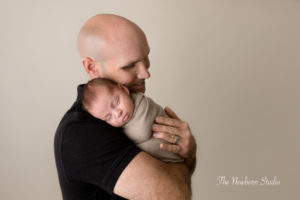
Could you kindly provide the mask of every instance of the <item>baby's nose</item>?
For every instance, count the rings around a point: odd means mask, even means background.
[[[122,116],[122,110],[120,109],[116,109],[115,112],[116,117],[118,117]]]

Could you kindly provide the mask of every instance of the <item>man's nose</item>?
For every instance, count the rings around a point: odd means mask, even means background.
[[[149,65],[148,67],[147,63],[141,63],[139,67],[138,66],[138,71],[137,78],[140,79],[148,79],[150,76],[150,72],[148,71]]]

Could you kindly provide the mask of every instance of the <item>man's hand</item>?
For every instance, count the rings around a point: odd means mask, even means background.
[[[182,157],[186,160],[186,163],[192,172],[194,167],[190,165],[195,165],[196,147],[196,143],[194,138],[190,130],[188,123],[181,120],[170,108],[166,107],[165,111],[169,116],[171,118],[161,117],[156,117],[155,122],[152,127],[153,133],[153,138],[159,138],[165,140],[172,144],[163,143],[160,145],[161,149],[179,154]]]
[[[129,164],[122,173],[117,182],[114,189],[114,193],[129,199],[169,199],[171,194],[171,199],[188,200],[191,198],[191,175],[194,171],[196,160],[196,145],[194,137],[192,135],[188,124],[184,122],[169,108],[165,108],[166,113],[170,116],[170,118],[162,117],[158,117],[152,129],[155,135],[154,137],[163,139],[173,144],[167,144],[163,143],[160,145],[162,149],[177,153],[185,159],[184,163],[165,163],[156,159],[144,152],[139,153]]]

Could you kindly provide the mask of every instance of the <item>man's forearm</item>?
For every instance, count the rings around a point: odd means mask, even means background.
[[[192,195],[191,186],[191,177],[196,167],[196,158],[197,146],[195,142],[194,146],[195,144],[193,151],[188,158],[187,157],[183,163],[169,163],[168,166],[169,169],[167,169],[170,174],[179,178],[179,182],[182,184],[180,185],[186,189],[182,192],[187,195],[186,196],[184,199],[191,199],[191,193]]]
[[[183,200],[184,199],[190,199],[191,197],[191,174],[189,169],[187,165],[183,163],[169,163],[166,170],[168,171],[169,175],[173,177],[173,178],[176,177],[176,181],[174,181],[174,184],[178,184],[178,187],[181,188],[182,191],[181,191],[184,196]]]
[[[122,173],[117,182],[114,189],[114,193],[124,197],[128,199],[148,200],[153,199],[160,199],[158,200],[170,199],[170,194],[172,200],[189,200],[191,197],[191,191],[190,187],[191,179],[190,173],[187,166],[183,163],[165,163],[154,158],[146,153],[141,152],[132,160]]]
[[[195,152],[190,158],[186,159],[185,159],[184,163],[181,163],[181,165],[175,165],[171,166],[170,174],[171,173],[176,174],[176,176],[180,178],[182,182],[183,185],[187,185],[188,187],[188,191],[185,192],[189,193],[187,199],[190,199],[192,194],[191,185],[191,177],[195,169],[196,165],[196,150]]]

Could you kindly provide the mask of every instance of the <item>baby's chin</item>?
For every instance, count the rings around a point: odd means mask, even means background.
[[[111,126],[116,127],[120,127],[124,126],[127,122],[123,122],[123,123],[114,124],[110,124]]]

